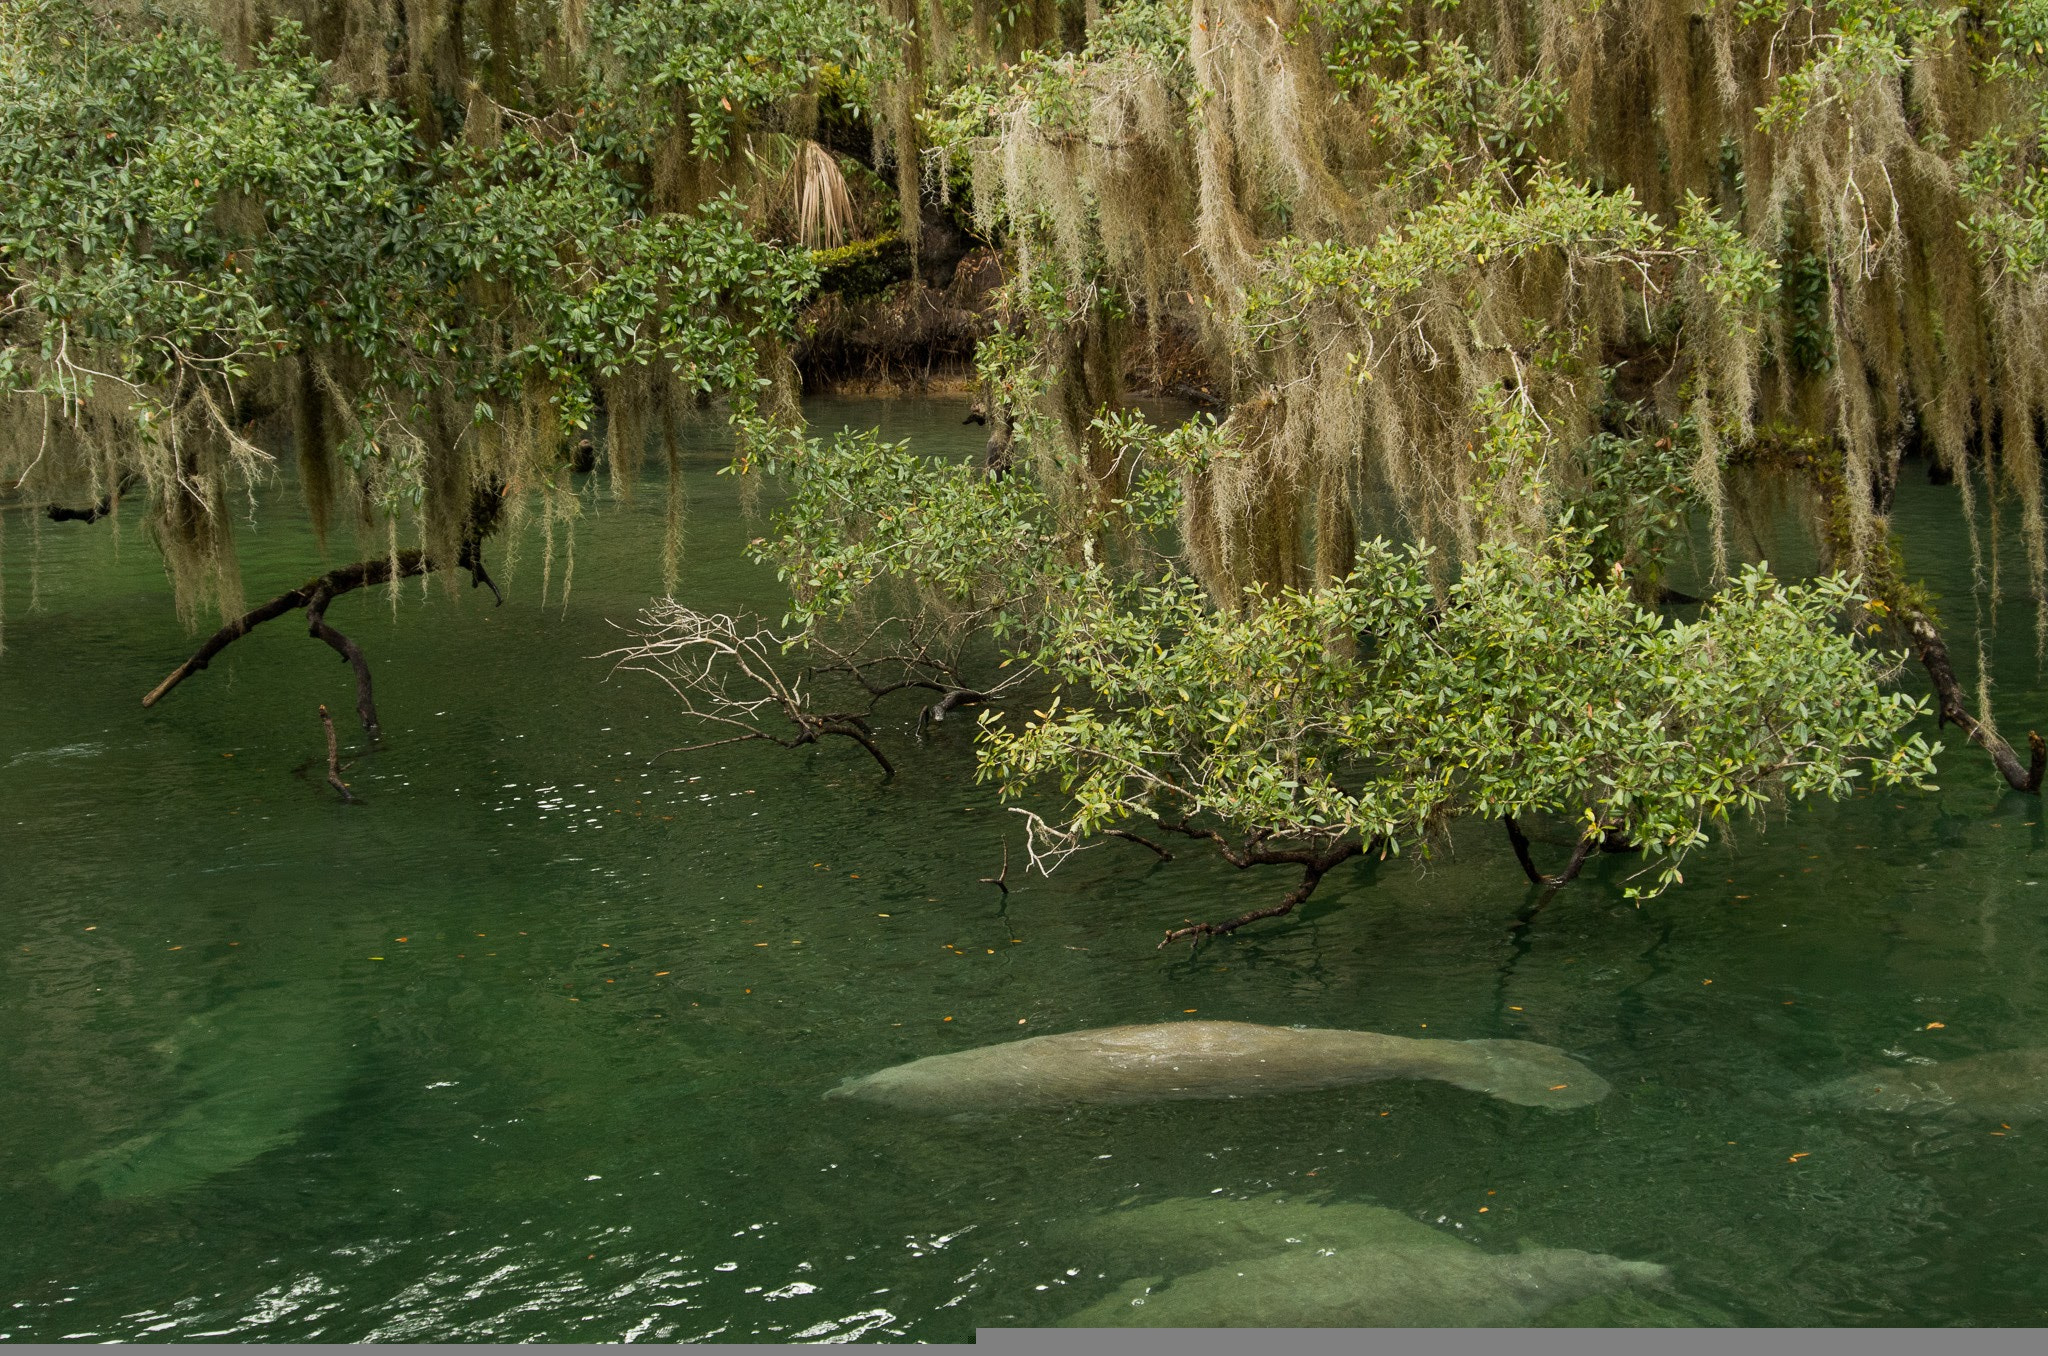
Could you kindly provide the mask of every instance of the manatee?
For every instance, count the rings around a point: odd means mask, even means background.
[[[1253,1200],[1179,1199],[1102,1216],[1088,1232],[1122,1255],[1164,1260],[1175,1275],[1134,1280],[1063,1321],[1064,1326],[1228,1327],[1522,1326],[1556,1307],[1629,1288],[1663,1286],[1669,1274],[1662,1265],[1567,1249],[1533,1248],[1502,1255],[1384,1208],[1357,1204],[1319,1206],[1270,1197]]]
[[[56,1165],[47,1174],[62,1190],[73,1190],[89,1180],[108,1198],[125,1198],[166,1194],[188,1188],[296,1139],[307,1121],[337,1106],[350,1073],[346,1041],[339,1038],[328,1013],[288,990],[256,990],[188,1019],[173,1036],[159,1044],[176,1076],[178,1108],[161,1121],[141,1127],[112,1146]]]
[[[2008,1121],[2048,1119],[2048,1049],[2034,1048],[1987,1053],[1945,1062],[1920,1064],[1853,1075],[1808,1091],[1806,1100],[1863,1110],[1923,1115],[1937,1114]]]
[[[1118,1027],[1044,1036],[929,1057],[845,1081],[825,1096],[865,1100],[916,1111],[962,1113],[1056,1107],[1081,1103],[1124,1104],[1173,1099],[1223,1099],[1341,1087],[1394,1078],[1435,1079],[1521,1105],[1566,1109],[1591,1104],[1609,1093],[1609,1085],[1575,1060],[1548,1046],[1516,1040],[1439,1041],[1342,1030],[1275,1027],[1224,1021],[1191,1021]]]

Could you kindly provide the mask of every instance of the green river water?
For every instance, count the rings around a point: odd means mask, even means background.
[[[2009,1111],[1910,1116],[1815,1106],[1798,1093],[1847,1074],[2048,1044],[2048,839],[2037,800],[2004,794],[1986,759],[1947,732],[1943,790],[1805,808],[1695,857],[1685,887],[1638,909],[1620,893],[1633,859],[1604,859],[1520,930],[1529,892],[1496,827],[1475,826],[1433,861],[1347,867],[1301,913],[1192,954],[1152,947],[1164,927],[1267,903],[1290,882],[1113,843],[1019,883],[1016,824],[972,778],[970,721],[912,740],[908,704],[883,722],[903,765],[893,784],[847,743],[796,753],[754,744],[650,762],[691,735],[658,684],[595,659],[660,583],[658,493],[621,507],[592,493],[568,601],[539,602],[539,545],[528,543],[502,609],[476,591],[350,595],[330,614],[374,663],[387,747],[350,774],[366,805],[341,806],[319,778],[321,701],[356,744],[348,671],[289,618],[262,629],[148,712],[137,701],[191,649],[140,533],[9,516],[0,719],[0,1339],[965,1341],[977,1326],[1048,1325],[1169,1264],[1090,1228],[1105,1210],[1190,1197],[1379,1205],[1492,1254],[1532,1244],[1663,1263],[1670,1288],[1554,1310],[1567,1323],[2038,1324],[2048,1320],[2039,1199],[2048,1186],[2048,1132]],[[1596,1107],[1549,1113],[1422,1081],[1254,1099],[929,1120],[820,1095],[851,1073],[1026,1035],[1187,1016],[1449,1038],[1516,1037],[1566,1049],[1615,1086]],[[699,607],[778,609],[773,576],[741,560],[747,520],[709,425],[698,435],[682,596]],[[1901,491],[1909,550],[1967,636],[1967,571],[1952,488]],[[321,560],[285,486],[240,531],[251,599],[304,580]],[[942,452],[979,444],[959,402],[815,403],[814,423],[873,422]],[[2048,722],[2048,693],[2017,596],[1996,661],[2008,723]],[[1007,833],[1014,894],[989,888]]]

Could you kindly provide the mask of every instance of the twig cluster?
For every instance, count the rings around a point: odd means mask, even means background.
[[[602,656],[614,660],[613,669],[650,673],[678,698],[685,717],[728,734],[662,751],[666,754],[688,753],[735,743],[763,741],[794,749],[835,735],[858,743],[889,777],[896,769],[876,738],[872,719],[884,699],[907,690],[933,694],[917,715],[918,734],[962,706],[990,703],[1020,683],[1030,670],[1023,669],[984,689],[963,682],[955,659],[943,653],[922,626],[893,618],[875,625],[850,644],[841,647],[810,633],[784,637],[758,617],[700,612],[667,598],[645,609],[627,631],[634,641]]]

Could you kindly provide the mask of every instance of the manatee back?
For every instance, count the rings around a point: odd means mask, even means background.
[[[909,1109],[956,1112],[1057,1107],[1079,1103],[1120,1104],[1195,1098],[1223,1099],[1333,1088],[1392,1078],[1435,1079],[1518,1103],[1559,1108],[1585,1105],[1607,1095],[1609,1085],[1560,1051],[1530,1042],[1421,1040],[1370,1032],[1265,1026],[1238,1022],[1196,1021],[1123,1026],[1036,1037],[929,1057],[844,1082],[826,1096],[874,1101]]]
[[[1188,1098],[1221,1098],[1340,1085],[1351,1077],[1303,1038],[1320,1034],[1245,1023],[1207,1021],[1132,1025],[1049,1035],[928,1057],[844,1082],[826,1096],[875,1101],[907,1108],[950,1111],[1044,1108],[1081,1103],[1117,1104]]]
[[[1804,1092],[1798,1100],[1856,1110],[1906,1114],[2034,1120],[2048,1119],[2048,1049],[2020,1049],[1987,1053],[1946,1062],[1911,1065],[1850,1075]]]
[[[1065,1326],[1219,1327],[1521,1326],[1561,1304],[1630,1287],[1662,1285],[1668,1273],[1659,1265],[1564,1249],[1534,1249],[1518,1254],[1494,1254],[1383,1210],[1386,1220],[1360,1218],[1324,1222],[1309,1217],[1327,1210],[1368,1210],[1364,1207],[1294,1207],[1306,1228],[1285,1242],[1296,1246],[1235,1254],[1218,1265],[1177,1273],[1169,1283],[1154,1277],[1132,1282],[1064,1321]]]

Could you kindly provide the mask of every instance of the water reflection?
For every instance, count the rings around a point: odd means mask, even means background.
[[[897,729],[902,775],[879,786],[858,751],[745,749],[650,765],[652,751],[685,741],[660,693],[605,679],[596,656],[660,583],[660,495],[619,506],[591,491],[570,605],[536,606],[537,571],[514,572],[503,610],[459,591],[351,598],[348,628],[376,664],[388,738],[353,810],[289,770],[323,751],[314,706],[348,707],[349,677],[290,632],[253,636],[154,710],[136,702],[188,650],[146,549],[89,532],[43,534],[43,613],[12,618],[0,678],[0,911],[11,927],[0,957],[1,1334],[23,1338],[258,1336],[275,1339],[962,1340],[978,1325],[1057,1323],[1145,1276],[1189,1275],[1227,1260],[1166,1262],[1089,1230],[1107,1211],[1271,1193],[1393,1215],[1491,1258],[1531,1246],[1666,1266],[1668,1288],[1626,1287],[1543,1316],[1583,1322],[2038,1323],[2048,1308],[2030,1203],[2048,1176],[2035,1122],[1839,1108],[1805,1094],[1872,1071],[1923,1070],[2048,1043],[2048,892],[2039,804],[2007,795],[1970,748],[1949,751],[1938,796],[1804,807],[1701,855],[1686,887],[1639,908],[1619,894],[1632,862],[1605,860],[1517,928],[1530,894],[1495,825],[1477,826],[1430,862],[1393,861],[1329,880],[1300,918],[1187,953],[1152,949],[1163,928],[1252,908],[1271,886],[1191,853],[1164,865],[1120,844],[997,895],[1001,813],[971,776],[964,728]],[[1393,1083],[1259,1099],[924,1123],[820,1099],[845,1076],[1011,1038],[1189,1016],[1431,1037],[1530,1040],[1564,1049],[1615,1087],[1600,1106],[1560,1117],[1433,1084]],[[708,426],[698,430],[685,594],[700,605],[778,609],[771,580],[739,559],[755,534]],[[302,523],[267,506],[246,567],[251,596],[301,581],[320,560]],[[1900,518],[1941,591],[1964,597],[1943,491],[1902,486]],[[1998,650],[2009,724],[2048,707],[2026,636]],[[891,437],[960,438],[957,406],[888,405]],[[184,1148],[92,1182],[91,1156],[149,1133]],[[874,407],[820,409],[818,423],[866,422]]]

